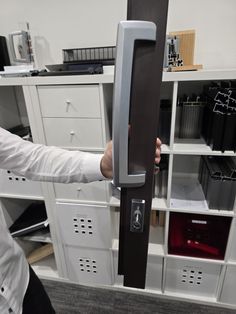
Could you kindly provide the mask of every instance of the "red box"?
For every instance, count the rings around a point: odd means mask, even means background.
[[[209,258],[223,260],[224,258],[231,222],[231,217],[216,216],[184,213],[171,213],[170,216],[169,228],[168,251],[169,254],[179,255],[203,258]]]

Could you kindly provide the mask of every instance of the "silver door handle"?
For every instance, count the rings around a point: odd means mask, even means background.
[[[130,97],[133,57],[135,40],[145,40],[156,41],[156,26],[154,22],[140,21],[135,21],[121,21],[118,26],[116,56],[115,75],[113,101],[113,179],[115,186],[128,187],[142,186],[145,182],[145,178],[146,172],[144,171],[137,173],[128,174],[128,141],[129,125]]]

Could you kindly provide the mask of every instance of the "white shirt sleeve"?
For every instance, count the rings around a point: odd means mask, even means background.
[[[65,183],[80,182],[88,182],[100,180],[104,180],[106,178],[101,174],[100,165],[102,154],[95,154],[78,151],[70,151],[56,147],[36,144],[26,141],[15,135],[5,130],[0,127],[0,168],[10,170],[31,180],[46,181]]]

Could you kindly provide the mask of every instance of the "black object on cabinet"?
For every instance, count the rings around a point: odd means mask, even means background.
[[[0,36],[0,71],[2,71],[4,70],[4,66],[9,66],[10,64],[10,60],[7,46],[6,39],[4,36]]]
[[[128,21],[120,22],[118,28],[113,107],[113,162],[114,184],[121,187],[120,224],[118,268],[118,274],[124,275],[124,285],[139,288],[145,288],[146,269],[148,248],[151,204],[152,200],[155,146],[159,112],[160,92],[162,75],[168,5],[168,0],[128,0]]]

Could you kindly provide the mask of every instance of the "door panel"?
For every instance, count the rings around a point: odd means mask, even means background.
[[[145,288],[145,284],[149,230],[150,215],[152,196],[152,190],[154,166],[155,146],[159,113],[160,89],[162,76],[164,49],[165,45],[168,1],[164,0],[128,0],[128,20],[150,21],[156,24],[156,40],[136,40],[134,49],[132,69],[132,80],[130,88],[130,105],[128,122],[130,126],[128,144],[128,173],[133,175],[144,174],[145,178],[144,183],[140,186],[125,185],[114,180],[117,186],[122,186],[121,193],[119,255],[118,260],[119,264],[118,269],[118,273],[124,275],[124,285],[139,288]],[[118,166],[114,164],[114,173],[116,176]],[[114,155],[116,155],[116,143],[113,143]],[[117,91],[114,89],[114,103]],[[113,126],[116,118],[113,115]],[[113,131],[113,141],[116,136]],[[117,47],[117,53],[119,53],[119,47]],[[116,89],[116,75],[115,77],[115,87]]]

